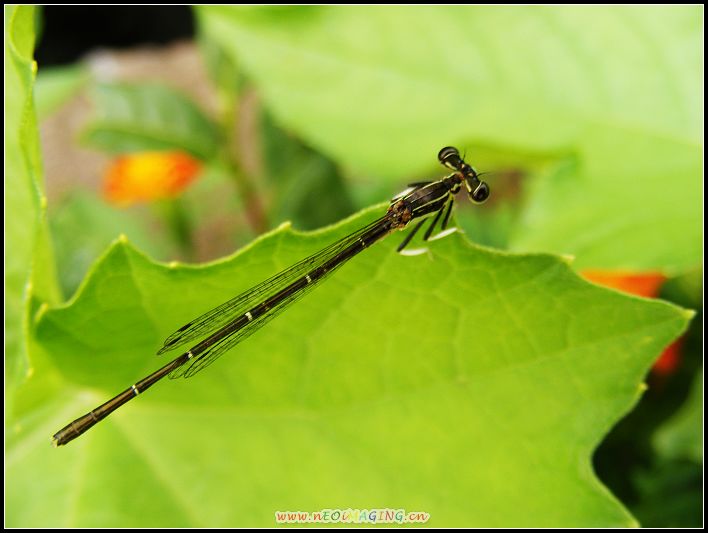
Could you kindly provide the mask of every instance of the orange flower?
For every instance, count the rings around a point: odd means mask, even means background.
[[[666,277],[659,273],[639,273],[603,271],[585,271],[580,274],[590,281],[628,293],[650,298],[657,297],[662,284],[666,281]],[[653,367],[654,373],[662,375],[668,375],[674,372],[680,363],[680,351],[682,339],[680,338],[666,348]]]
[[[167,198],[176,196],[194,180],[201,169],[201,162],[186,153],[177,151],[165,152],[142,152],[120,156],[113,161],[105,173],[104,182],[104,192],[106,199],[110,202],[118,205],[125,206],[135,203]]]
[[[651,298],[657,297],[661,286],[666,281],[666,277],[659,273],[639,273],[615,271],[599,271],[587,270],[580,274],[589,281],[635,295]]]
[[[681,353],[684,337],[680,337],[665,349],[659,358],[654,364],[652,369],[655,374],[665,376],[671,375],[678,367],[681,361]]]

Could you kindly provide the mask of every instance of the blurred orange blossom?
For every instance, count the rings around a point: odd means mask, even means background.
[[[126,206],[137,203],[175,197],[187,187],[198,175],[202,167],[200,161],[181,151],[141,152],[119,156],[112,161],[104,176],[104,195],[109,202],[121,206]]]

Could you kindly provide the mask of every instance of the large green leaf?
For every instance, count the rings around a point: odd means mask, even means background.
[[[529,190],[528,209],[521,218],[512,243],[516,249],[541,249],[576,254],[579,267],[594,267],[680,271],[701,263],[701,182],[703,73],[702,8],[698,6],[525,6],[347,6],[238,8],[215,6],[198,8],[203,31],[230,51],[262,91],[265,102],[281,122],[336,159],[356,169],[398,178],[430,168],[431,156],[444,144],[460,144],[473,162],[490,151],[510,154],[497,162],[501,165],[523,152],[567,162],[560,172],[545,172]]]
[[[57,300],[58,293],[44,215],[46,200],[43,195],[42,168],[39,153],[39,141],[33,97],[33,89],[36,67],[32,58],[34,42],[34,8],[30,6],[5,6],[5,201],[4,232],[6,249],[5,262],[5,369],[8,387],[13,387],[29,369],[25,344],[26,322],[33,296],[39,299]]]
[[[35,375],[23,389],[20,401],[23,417],[8,441],[6,464],[8,526],[271,526],[276,510],[403,508],[431,513],[430,526],[628,526],[635,522],[592,474],[590,455],[607,430],[638,401],[643,377],[660,350],[685,328],[691,314],[669,304],[630,297],[589,284],[576,276],[565,262],[548,255],[512,255],[472,246],[460,234],[431,243],[431,254],[405,258],[393,252],[403,235],[397,234],[362,253],[294,306],[195,378],[158,384],[65,448],[51,449],[48,438],[62,426],[128,386],[166,360],[152,356],[167,334],[198,314],[371,220],[383,211],[380,206],[324,231],[298,235],[283,226],[227,260],[199,267],[155,264],[124,241],[116,242],[94,267],[74,300],[43,313],[36,327]]]
[[[166,86],[154,84],[99,84],[93,92],[96,115],[83,134],[84,141],[92,145],[113,153],[152,150],[178,149],[186,151],[203,160],[211,160],[219,150],[219,133],[215,124],[185,95]]]

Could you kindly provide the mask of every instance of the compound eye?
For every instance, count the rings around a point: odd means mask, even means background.
[[[474,190],[469,192],[468,194],[471,200],[475,203],[482,203],[488,199],[490,193],[490,189],[486,182],[480,181]]]
[[[451,156],[459,156],[459,151],[453,147],[449,146],[443,148],[439,151],[438,158],[440,162],[444,162]]]
[[[456,148],[452,147],[446,147],[441,149],[438,155],[438,158],[441,164],[453,170],[457,170],[463,163],[462,159],[460,157],[459,152]]]

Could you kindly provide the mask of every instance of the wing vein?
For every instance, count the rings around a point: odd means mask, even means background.
[[[230,326],[236,329],[199,352],[195,351],[193,359],[170,373],[170,378],[190,377],[209,365],[221,355],[259,329],[293,302],[307,293],[346,261],[342,261],[334,267],[319,275],[306,284],[278,301],[277,305],[250,319],[240,327],[236,326],[236,321],[268,299],[282,291],[329,261],[358,241],[365,234],[381,224],[387,217],[383,217],[360,229],[262,282],[186,324],[167,337],[157,354],[161,354],[183,346],[188,343],[214,335]]]

